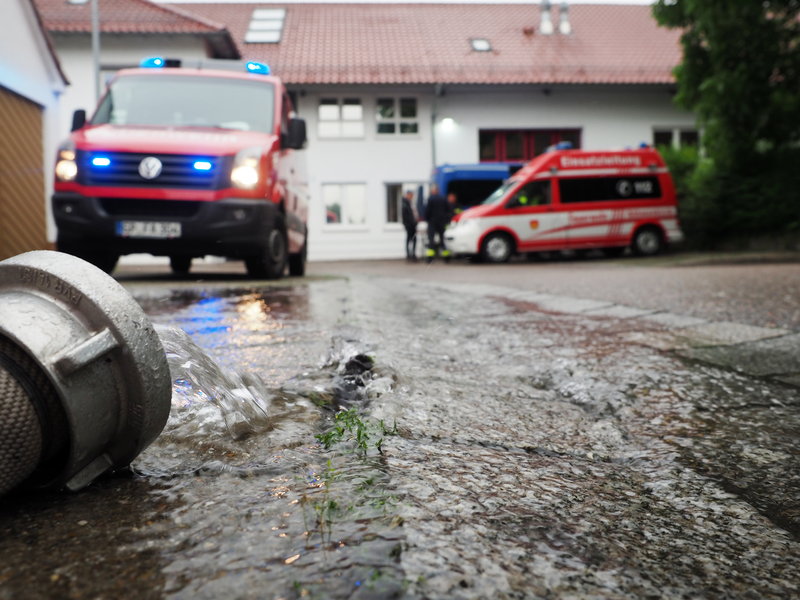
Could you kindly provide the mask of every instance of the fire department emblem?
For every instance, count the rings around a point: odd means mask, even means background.
[[[159,176],[162,171],[162,163],[158,158],[150,156],[145,158],[141,161],[138,169],[141,176],[146,179],[153,179]]]
[[[632,191],[632,187],[630,181],[622,179],[618,182],[616,187],[618,194],[622,197],[628,197]]]

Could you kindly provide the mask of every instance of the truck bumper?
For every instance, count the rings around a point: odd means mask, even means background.
[[[274,203],[264,200],[230,198],[216,201],[182,201],[87,197],[73,192],[56,192],[52,198],[52,208],[58,231],[58,246],[65,249],[78,247],[86,251],[113,254],[149,253],[155,255],[189,255],[193,256],[214,255],[240,258],[255,254],[263,247],[268,233],[273,226],[278,208]],[[124,237],[117,232],[120,221],[177,222],[181,224],[181,236],[168,239]]]

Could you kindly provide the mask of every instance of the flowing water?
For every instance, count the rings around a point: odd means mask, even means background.
[[[347,326],[325,338],[324,332],[305,330],[307,306],[299,293],[280,290],[273,293],[232,293],[223,298],[195,298],[184,321],[162,305],[153,316],[167,315],[218,352],[216,360],[177,325],[157,324],[174,383],[171,414],[162,436],[134,465],[134,471],[151,480],[159,479],[157,493],[173,507],[168,517],[178,527],[160,549],[175,558],[166,569],[165,593],[176,598],[259,597],[291,597],[313,588],[324,589],[325,598],[350,597],[363,586],[363,595],[392,595],[402,586],[398,568],[400,522],[392,509],[396,502],[387,489],[388,477],[379,442],[393,432],[367,416],[370,400],[389,394],[404,393],[396,372],[370,355],[370,344],[347,336]],[[269,364],[266,377],[260,363],[241,366],[242,355],[253,352]],[[345,431],[321,444],[316,440],[338,425]],[[215,316],[210,322],[195,313],[197,305]],[[312,358],[308,352],[324,348],[322,354]],[[171,299],[172,306],[187,299]]]

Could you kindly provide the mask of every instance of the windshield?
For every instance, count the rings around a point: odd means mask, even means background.
[[[481,203],[485,205],[494,204],[501,200],[508,190],[516,184],[516,181],[507,181],[493,192],[487,199]]]
[[[92,120],[92,124],[143,125],[189,127],[211,127],[272,133],[274,120],[274,86],[270,83],[219,77],[211,77],[142,75],[122,77],[114,81]]]

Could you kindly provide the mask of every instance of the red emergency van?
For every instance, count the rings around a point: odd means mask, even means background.
[[[445,233],[447,248],[457,255],[477,255],[489,262],[505,262],[515,253],[571,249],[576,250],[601,248],[611,255],[620,255],[628,245],[639,255],[656,255],[668,244],[683,240],[677,216],[677,204],[673,182],[662,157],[652,147],[630,150],[610,151],[554,150],[538,156],[510,178],[481,204],[459,214]]]
[[[248,271],[254,277],[279,278],[288,266],[291,275],[303,275],[307,249],[308,198],[302,149],[306,142],[305,122],[295,116],[289,94],[280,80],[270,74],[268,65],[238,61],[198,61],[190,65],[163,58],[144,59],[140,68],[119,71],[87,123],[85,111],[75,111],[72,134],[57,152],[55,192],[51,202],[57,227],[57,249],[83,258],[110,272],[121,254],[140,253],[168,256],[174,272],[187,273],[193,257],[213,255],[245,260]]]

